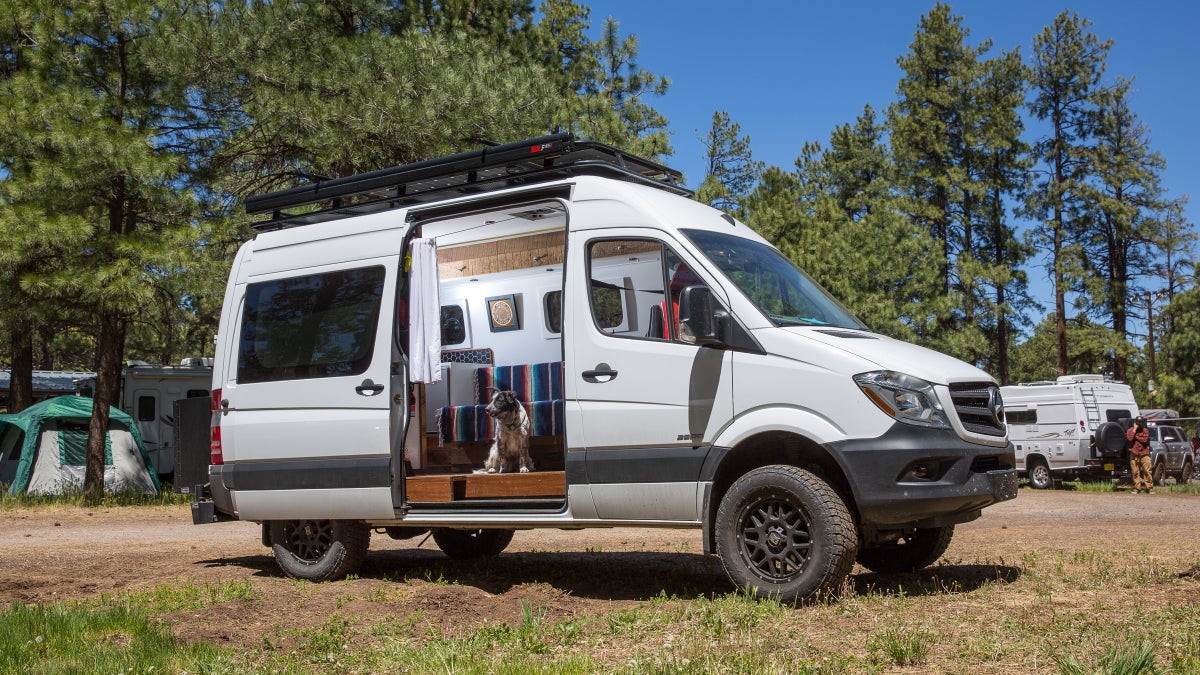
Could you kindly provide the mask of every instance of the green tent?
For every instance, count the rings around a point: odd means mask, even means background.
[[[40,402],[19,413],[0,414],[0,482],[9,484],[9,494],[57,494],[82,490],[86,464],[86,445],[92,410],[93,398],[80,396],[61,396]],[[130,415],[110,406],[110,422],[105,445],[104,489],[110,493],[132,492],[158,495],[161,487],[136,425]]]

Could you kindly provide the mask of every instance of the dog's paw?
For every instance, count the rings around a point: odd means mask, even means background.
[[[493,468],[488,468],[487,471],[487,473],[492,474],[497,473],[497,469]]]
[[[523,466],[519,468],[520,473],[526,473],[530,472],[530,468],[526,466]]]

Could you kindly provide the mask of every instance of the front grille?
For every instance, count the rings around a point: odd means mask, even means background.
[[[961,383],[950,385],[950,391],[956,412],[964,428],[970,432],[1001,437],[1007,433],[1003,418],[1003,405],[998,386],[990,383]]]

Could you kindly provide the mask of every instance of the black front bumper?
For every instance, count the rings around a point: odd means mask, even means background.
[[[913,527],[937,527],[975,520],[986,506],[1017,497],[1017,475],[1013,446],[994,447],[965,442],[950,430],[925,429],[897,423],[883,436],[872,439],[859,439],[829,444],[829,449],[842,466],[853,493],[863,525],[879,530]]]

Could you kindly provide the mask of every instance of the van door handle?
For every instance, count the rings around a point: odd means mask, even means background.
[[[581,374],[585,381],[593,383],[601,383],[610,381],[618,375],[618,371],[611,369],[609,365],[605,363],[597,364],[596,369],[583,371]],[[607,378],[602,381],[597,378]]]
[[[358,394],[366,396],[373,396],[382,392],[384,388],[384,384],[375,384],[372,380],[368,379],[363,381],[363,383],[355,388],[355,390]]]

